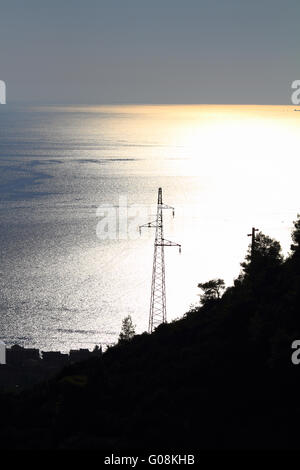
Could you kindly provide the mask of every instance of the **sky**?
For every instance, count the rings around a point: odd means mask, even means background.
[[[139,103],[220,104],[291,104],[291,83],[300,77],[300,30],[299,26],[300,8],[299,0],[68,0],[1,0],[0,11],[0,79],[6,82],[8,103],[74,104],[85,105]]]

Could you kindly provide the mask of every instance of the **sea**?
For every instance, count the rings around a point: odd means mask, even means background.
[[[123,318],[131,314],[137,334],[147,330],[148,326],[155,229],[139,226],[155,220],[158,187],[162,187],[164,204],[175,208],[174,218],[171,209],[164,210],[164,238],[182,245],[181,255],[175,246],[165,247],[166,296],[168,322],[180,318],[191,308],[200,304],[198,283],[221,277],[229,287],[238,275],[250,241],[251,228],[255,227],[280,241],[285,257],[289,253],[291,229],[300,209],[299,160],[299,115],[292,106],[216,105],[147,105],[57,106],[0,105],[0,338],[9,346],[16,344],[45,351],[87,348],[91,350],[97,345],[105,346],[117,342]]]

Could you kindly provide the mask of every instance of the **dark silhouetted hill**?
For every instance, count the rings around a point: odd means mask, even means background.
[[[300,339],[300,224],[298,220],[295,224],[291,254],[285,261],[281,255],[279,243],[260,233],[256,236],[255,251],[247,253],[242,270],[233,287],[228,288],[220,298],[211,294],[205,298],[202,306],[195,307],[180,320],[161,326],[151,335],[144,333],[107,350],[101,358],[95,358],[67,367],[55,378],[19,395],[2,395],[0,405],[1,421],[0,442],[2,447],[19,448],[57,448],[114,450],[127,449],[165,450],[172,449],[272,449],[299,448],[298,425],[300,418],[300,367],[291,362],[293,340]]]

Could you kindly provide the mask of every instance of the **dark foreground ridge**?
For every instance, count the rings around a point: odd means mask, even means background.
[[[300,338],[300,219],[295,224],[291,255],[284,261],[281,255],[279,243],[260,233],[256,237],[255,251],[249,252],[234,286],[228,288],[221,297],[208,289],[202,299],[203,305],[192,309],[182,320],[159,326],[152,335],[144,334],[135,336],[131,341],[123,340],[102,355],[67,367],[56,377],[20,394],[2,394],[0,402],[0,445],[5,448],[19,448],[102,449],[106,450],[125,449],[192,449],[278,449],[299,448],[298,428],[300,419],[299,393],[300,383],[300,366],[292,362],[292,342]]]

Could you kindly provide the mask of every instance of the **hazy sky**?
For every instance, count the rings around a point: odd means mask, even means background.
[[[300,78],[300,0],[50,0],[0,0],[0,79],[6,81],[8,102],[32,102],[66,104],[137,103],[223,103],[290,104],[291,82]]]

